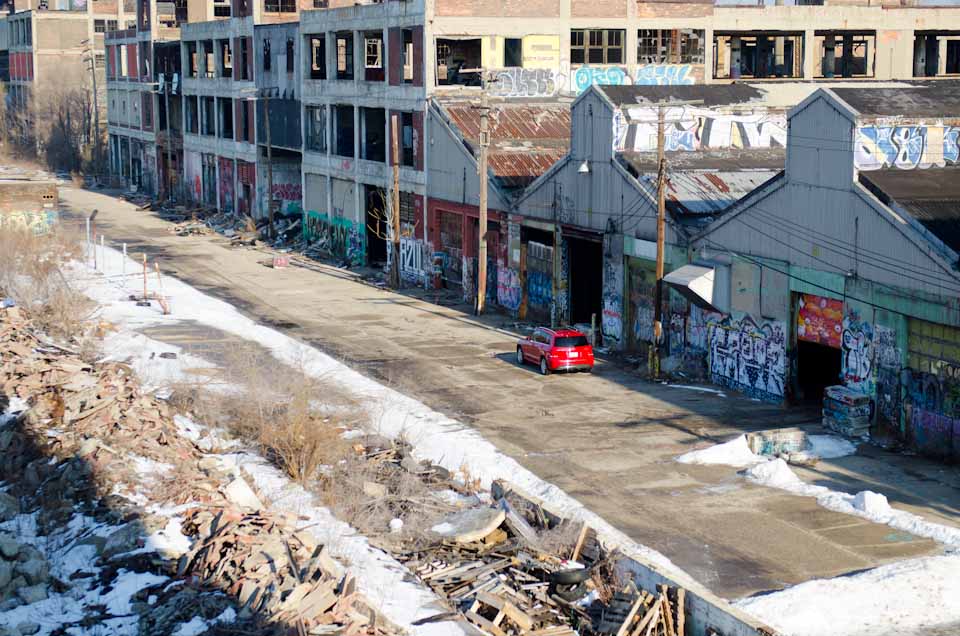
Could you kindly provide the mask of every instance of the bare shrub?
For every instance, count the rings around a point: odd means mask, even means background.
[[[38,235],[27,229],[7,226],[0,233],[0,293],[14,298],[18,303],[30,307],[32,316],[43,330],[52,335],[69,338],[81,335],[93,303],[72,287],[64,273],[66,263],[81,256],[81,248],[75,237],[63,230]]]

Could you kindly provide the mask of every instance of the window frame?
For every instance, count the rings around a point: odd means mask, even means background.
[[[570,44],[570,63],[586,65],[621,65],[625,63],[625,45],[626,29],[595,29],[585,28],[583,29],[571,29]],[[592,59],[592,52],[599,52],[599,59]],[[615,35],[619,42],[615,44],[610,42]],[[616,55],[610,54],[617,51]],[[577,51],[579,55],[574,56]],[[619,59],[611,59],[615,57]]]

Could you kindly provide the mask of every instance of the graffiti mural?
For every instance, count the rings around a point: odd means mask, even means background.
[[[742,113],[724,113],[700,108],[678,107],[667,109],[665,117],[670,122],[665,129],[665,150],[670,151],[692,151],[710,148],[756,148],[785,147],[787,132],[786,115],[782,112],[763,109]],[[615,151],[656,151],[657,135],[657,112],[655,108],[637,106],[616,111],[613,122]]]
[[[198,152],[184,151],[184,163],[185,179],[190,191],[193,201],[198,202],[203,200],[203,195],[201,173],[201,156]]]
[[[557,94],[564,85],[567,77],[559,71],[551,69],[513,67],[493,71],[493,81],[488,85],[492,95],[500,97],[549,97]]]
[[[352,266],[361,266],[365,263],[366,244],[366,232],[362,226],[342,217],[331,217],[327,214],[314,211],[308,211],[304,232],[304,238],[331,256],[343,260]]]
[[[645,64],[637,67],[633,83],[637,85],[692,85],[696,83],[695,78],[692,73],[692,66],[688,64]]]
[[[643,267],[631,266],[630,271],[629,297],[632,320],[632,334],[635,345],[644,342],[649,343],[653,341],[655,275],[653,271]]]
[[[876,324],[874,331],[874,355],[877,415],[891,425],[898,425],[900,418],[900,386],[901,351],[897,344],[896,333],[893,329]]]
[[[835,348],[841,348],[842,339],[843,307],[843,301],[807,294],[801,294],[798,301],[797,322],[797,339],[824,345]]]
[[[960,369],[951,365],[943,365],[936,374],[904,369],[901,375],[904,397],[904,414],[907,425],[908,436],[917,449],[935,455],[960,457],[960,373]]]
[[[497,300],[498,304],[512,312],[516,311],[520,308],[522,291],[518,271],[507,267],[498,267],[497,290]]]
[[[631,77],[624,68],[613,66],[580,66],[575,72],[573,76],[573,88],[575,93],[579,94],[594,85],[631,85],[633,82]]]
[[[709,330],[709,369],[712,382],[740,391],[751,397],[777,403],[783,399],[786,370],[786,328],[783,322],[775,321],[758,323],[748,316],[737,322],[728,316],[718,323],[711,324]]]
[[[623,252],[622,243],[615,243],[610,234],[604,234],[604,250],[619,255],[615,258],[607,257],[603,258],[601,332],[605,346],[610,346],[622,342],[623,330],[623,320],[622,316],[624,280],[623,261],[621,256]],[[611,245],[615,246],[617,250],[611,250]]]
[[[849,315],[844,318],[842,337],[842,354],[841,371],[843,383],[850,388],[871,396],[875,395],[875,387],[873,373],[873,350],[874,330],[871,324],[860,320],[854,315]]]
[[[218,192],[220,205],[220,210],[231,214],[234,210],[235,191],[234,174],[234,161],[229,159],[219,158]]]
[[[960,147],[958,143],[960,135],[960,127],[937,125],[916,125],[912,126],[860,126],[855,133],[855,166],[862,170],[874,170],[890,167],[905,169],[940,167],[960,162]]]
[[[413,284],[420,284],[423,280],[424,272],[423,264],[425,260],[424,252],[425,248],[423,241],[417,239],[407,238],[400,238],[400,274],[403,281]]]
[[[17,211],[4,213],[0,214],[0,230],[27,230],[37,235],[46,233],[51,230],[58,220],[59,216],[57,211],[51,210],[43,211]]]

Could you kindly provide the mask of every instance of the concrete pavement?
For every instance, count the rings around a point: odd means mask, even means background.
[[[99,208],[98,225],[112,243],[127,242],[132,255],[144,251],[166,272],[234,305],[252,317],[337,356],[355,368],[470,425],[533,472],[560,487],[639,542],[656,549],[721,596],[733,598],[915,556],[942,552],[934,542],[819,507],[814,500],[748,484],[733,468],[681,465],[672,460],[681,453],[749,431],[811,423],[811,413],[766,405],[733,395],[729,397],[647,382],[615,363],[601,363],[593,375],[540,376],[533,367],[519,367],[513,362],[514,338],[502,329],[511,321],[493,316],[479,321],[455,307],[440,306],[418,297],[424,292],[400,295],[362,283],[355,274],[323,265],[275,270],[260,264],[269,257],[261,251],[231,248],[221,236],[179,237],[169,232],[170,223],[103,194],[65,188],[60,197],[76,212]],[[857,456],[821,462],[815,469],[796,471],[807,481],[849,491],[870,489],[885,493],[893,505],[937,522],[960,526],[960,473],[956,468],[867,447]],[[189,344],[197,334],[168,333],[174,344]],[[217,334],[205,334],[203,347],[217,349]]]

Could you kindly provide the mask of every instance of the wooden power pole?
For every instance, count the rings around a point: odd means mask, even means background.
[[[392,206],[392,240],[393,250],[391,268],[391,285],[398,290],[400,286],[400,203],[399,180],[400,169],[399,154],[399,140],[398,115],[394,114],[391,117],[391,137],[393,172]]]
[[[486,292],[487,262],[488,188],[488,159],[489,133],[489,107],[485,73],[482,81],[483,87],[481,92],[479,145],[480,151],[478,171],[479,171],[479,237],[478,260],[478,287],[476,307],[476,314],[481,316],[484,307]]]

